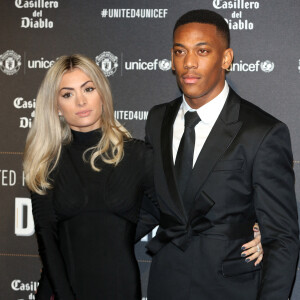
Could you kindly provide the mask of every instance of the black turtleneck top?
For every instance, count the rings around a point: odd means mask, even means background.
[[[85,150],[98,143],[101,136],[100,129],[85,133],[72,131],[73,141],[68,145],[63,147],[61,157],[54,176],[54,188],[50,190],[43,196],[33,193],[32,198],[33,213],[39,250],[43,265],[43,271],[36,299],[49,299],[52,294],[55,300],[89,300],[93,299],[118,300],[130,300],[141,299],[140,279],[138,266],[134,253],[135,234],[139,211],[144,190],[150,186],[151,177],[145,164],[146,147],[143,142],[131,139],[124,142],[124,156],[122,160],[116,167],[105,163],[99,158],[96,162],[97,167],[101,168],[100,172],[94,171],[88,162],[84,162],[82,157]]]

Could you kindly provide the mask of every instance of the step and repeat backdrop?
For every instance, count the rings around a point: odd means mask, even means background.
[[[227,76],[227,81],[239,94],[277,117],[288,125],[291,133],[294,156],[294,167],[296,175],[296,189],[299,200],[300,192],[300,137],[299,133],[300,91],[300,41],[299,37],[300,19],[300,0],[263,0],[257,1],[235,0],[181,0],[133,0],[129,1],[115,0],[91,0],[87,1],[73,0],[58,0],[54,1],[42,0],[0,0],[0,99],[1,103],[0,118],[0,298],[10,300],[35,299],[34,292],[37,287],[40,274],[41,264],[37,250],[29,193],[25,186],[22,168],[22,157],[26,136],[34,118],[36,93],[44,74],[60,55],[82,53],[94,59],[110,81],[113,93],[116,118],[128,128],[135,137],[143,139],[144,135],[144,128],[149,109],[154,105],[171,100],[180,95],[175,78],[171,70],[170,51],[172,44],[172,32],[176,19],[188,10],[203,8],[213,10],[221,14],[229,24],[235,56],[232,70]],[[145,253],[145,245],[155,232],[142,239],[136,246],[136,255],[140,266],[143,291],[145,299],[149,268],[151,260]],[[300,275],[295,283],[292,300],[300,299]]]

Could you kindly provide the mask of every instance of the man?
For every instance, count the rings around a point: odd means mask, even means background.
[[[236,94],[225,81],[225,73],[233,61],[233,51],[229,46],[229,28],[223,18],[215,12],[204,10],[187,12],[176,23],[173,34],[172,67],[184,96],[173,101],[156,106],[149,113],[146,128],[146,141],[154,152],[154,178],[157,197],[159,227],[156,237],[149,242],[148,248],[153,257],[149,279],[148,300],[256,300],[287,300],[290,293],[295,273],[298,253],[298,231],[297,210],[294,189],[293,161],[289,133],[286,125]],[[246,264],[239,248],[252,237],[252,226],[255,221],[259,223],[264,251],[263,265]],[[145,221],[148,225],[152,222],[150,217]]]

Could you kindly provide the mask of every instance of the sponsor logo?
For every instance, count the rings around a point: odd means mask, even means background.
[[[145,18],[150,19],[148,18],[157,19],[166,18],[166,17],[168,13],[168,9],[160,8],[159,9],[153,8],[148,9],[120,8],[103,8],[100,14],[102,18],[130,18],[128,19],[139,18],[143,19]]]
[[[31,128],[32,122],[32,118],[36,117],[35,116],[35,110],[34,110],[36,106],[36,99],[30,100],[26,100],[22,97],[16,97],[13,102],[13,106],[17,109],[33,109],[30,114],[30,117],[20,117],[19,129],[20,128]]]
[[[6,52],[1,55],[0,56],[0,67],[2,71],[3,72],[8,75],[12,75],[16,74],[19,70],[21,65],[21,56],[12,50],[7,50]]]
[[[26,283],[22,282],[20,279],[16,279],[11,282],[11,286],[12,290],[17,291],[32,291],[32,292],[36,291],[39,284],[38,282],[33,281]]]
[[[224,0],[213,0],[212,3],[214,8],[220,10],[220,9],[225,10],[231,10],[231,14],[230,18],[224,18],[228,24],[230,30],[253,30],[254,28],[254,23],[249,20],[244,18],[244,15],[245,11],[250,10],[255,10],[259,9],[260,5],[258,1],[232,0],[234,1]]]
[[[19,97],[18,97],[14,99],[13,104],[15,108],[20,109],[25,108],[23,109],[29,108],[29,109],[37,107],[36,106],[36,99],[31,100],[27,101],[23,99],[25,98]]]
[[[262,64],[260,66],[262,71],[266,73],[269,73],[273,71],[275,66],[276,65],[272,62],[268,60],[265,61],[260,63]]]
[[[164,71],[170,70],[171,68],[171,61],[167,59],[162,59],[164,60],[159,61],[159,68]]]
[[[171,68],[171,61],[167,59],[157,60],[159,59],[154,59],[154,61],[150,62],[146,62],[141,60],[143,59],[139,59],[138,61],[132,62],[125,62],[125,70],[143,70],[141,71],[149,70],[149,71],[153,70],[157,70],[158,68],[164,71],[170,70]]]
[[[11,169],[0,169],[0,185],[3,186],[8,187],[12,187],[16,185],[25,186],[25,175],[23,170],[22,174],[21,174],[15,170]]]
[[[118,57],[112,54],[112,53],[108,51],[105,51],[95,58],[96,63],[100,68],[106,77],[108,77],[114,74],[116,71],[118,67]]]
[[[114,110],[114,115],[117,120],[147,120],[148,112],[149,111],[131,111],[125,110],[127,111],[120,110],[116,110],[115,112]]]
[[[54,8],[58,8],[58,1],[53,1],[37,0],[33,1],[35,0],[15,0],[15,6],[18,8]]]
[[[4,186],[15,186],[16,182],[17,174],[16,176],[16,171],[12,170],[6,170],[2,169],[1,171],[0,169],[0,177],[1,185]]]
[[[21,60],[21,56],[12,50],[9,50],[4,53],[0,55],[0,67],[2,71],[3,72],[8,75],[12,75],[16,74],[19,70],[22,64]],[[27,68],[30,69],[48,69],[54,64],[57,59],[46,59],[42,57],[38,59],[27,59],[24,63],[24,72],[25,74]]]
[[[40,59],[36,60],[29,60],[27,61],[27,65],[29,69],[47,69],[51,67],[55,62],[55,60],[45,60],[42,56]]]
[[[225,18],[225,20],[228,24],[229,29],[232,30],[252,30],[254,27],[254,23],[247,21],[249,20],[244,20],[244,21],[240,19],[237,21]]]
[[[257,72],[260,70],[266,73],[269,73],[273,71],[275,66],[276,65],[272,62],[268,60],[262,61],[258,60],[254,63],[246,63],[241,60],[240,61],[232,64],[230,70],[230,71],[237,72]]]
[[[35,111],[34,110],[31,114],[31,117],[30,118],[26,117],[20,117],[19,129],[20,128],[31,128],[32,124],[32,117],[33,119],[35,115]]]
[[[22,293],[23,295],[25,291],[30,292],[30,293],[27,297],[26,295],[26,299],[30,300],[34,300],[35,298],[35,294],[37,290],[39,283],[34,281],[28,282],[23,282],[19,279],[14,279],[11,283],[11,287],[13,291],[20,292],[24,292]],[[18,300],[25,300],[24,296],[21,297],[23,298],[18,298]]]
[[[43,9],[57,9],[59,5],[58,1],[35,0],[15,0],[15,7],[19,9],[36,9],[30,14],[32,15],[28,16],[21,17],[21,23],[20,27],[23,28],[28,29],[26,28],[36,29],[40,28],[41,29],[50,29],[54,27],[54,23],[53,21],[48,19],[49,18],[43,18]]]
[[[253,1],[235,0],[231,1],[225,0],[213,0],[213,7],[217,9],[259,9],[259,2],[257,1]]]
[[[42,18],[39,18],[35,20],[32,18],[26,17],[22,17],[21,20],[21,28],[34,28],[32,29],[41,28],[53,28],[54,24],[53,21],[49,21],[47,18],[43,20]]]
[[[34,222],[32,212],[32,208],[31,199],[29,198],[24,198],[16,197],[15,200],[15,235],[18,236],[31,236],[35,233]]]

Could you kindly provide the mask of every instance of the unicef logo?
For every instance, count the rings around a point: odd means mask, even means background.
[[[108,77],[112,75],[116,72],[118,65],[118,57],[114,55],[110,52],[109,51],[105,51],[95,58],[97,64],[103,72],[106,77]]]
[[[263,62],[261,62],[260,67],[263,72],[268,73],[272,72],[274,70],[275,64],[272,62],[268,60],[267,60]]]
[[[162,59],[164,60],[160,60],[159,63],[159,68],[164,71],[167,71],[171,69],[171,61],[167,59]]]
[[[0,68],[5,74],[10,75],[16,74],[19,70],[21,65],[21,56],[12,50],[7,50],[6,52],[1,55],[0,56]]]

